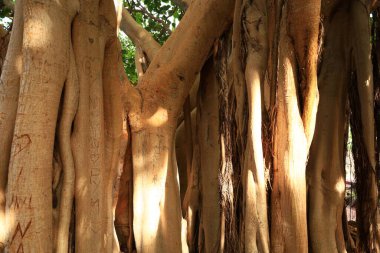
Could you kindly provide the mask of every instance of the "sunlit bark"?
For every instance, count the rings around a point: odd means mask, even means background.
[[[16,2],[10,42],[2,69],[0,90],[0,252],[78,252],[239,252],[346,252],[346,243],[343,232],[344,192],[344,137],[347,127],[346,109],[350,111],[357,179],[358,242],[356,250],[365,252],[379,248],[376,209],[378,197],[375,170],[375,134],[373,113],[373,69],[370,59],[371,44],[378,36],[369,36],[369,10],[377,5],[376,1],[288,1],[210,0],[174,1],[187,10],[179,25],[162,47],[120,5],[109,0],[52,1],[22,0]],[[136,63],[139,79],[137,86],[131,85],[123,68],[120,45],[117,39],[119,20],[121,29],[129,36],[137,48]]]

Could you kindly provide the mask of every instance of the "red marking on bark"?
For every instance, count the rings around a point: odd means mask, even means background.
[[[22,151],[29,146],[32,142],[30,136],[27,134],[20,135],[22,136],[15,135],[13,143],[13,157],[20,153]]]
[[[17,177],[16,182],[18,182],[21,175],[23,171],[23,168],[25,167],[21,167],[19,173]]]
[[[13,242],[18,233],[19,232],[21,236],[21,239],[23,239],[31,225],[32,221],[31,219],[26,226],[24,231],[22,231],[21,226],[19,221],[16,227],[16,229],[12,237],[12,239],[10,243],[11,246]],[[19,248],[20,250],[20,247]]]
[[[16,253],[24,253],[23,244],[21,243],[18,248]]]
[[[12,197],[9,208],[11,208],[13,204],[14,208],[14,210],[19,209],[23,207],[25,207],[29,209],[31,209],[31,204],[32,196],[26,197],[20,197],[16,195],[12,195]]]

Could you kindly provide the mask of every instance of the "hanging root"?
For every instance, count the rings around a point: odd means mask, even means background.
[[[8,47],[2,42],[6,42],[0,39],[0,57],[2,57],[3,49],[7,49],[7,54],[4,60],[0,58],[0,71],[1,75],[0,84],[0,162],[0,252],[2,252],[7,240],[6,229],[5,209],[6,207],[5,202],[6,190],[8,178],[8,170],[13,133],[15,125],[16,114],[18,103],[18,99],[20,83],[20,74],[18,70],[22,68],[22,57],[23,23],[23,12],[22,1],[18,1],[16,4],[16,9],[11,36]]]
[[[188,182],[182,208],[183,208],[183,212],[186,216],[187,224],[187,243],[189,247],[189,252],[197,252],[196,220],[199,209],[199,191],[198,184],[199,154],[199,146],[195,144],[193,153],[193,138],[191,116],[191,111],[190,96],[188,96],[185,101],[183,108],[184,117],[185,137],[186,145],[185,143],[186,159],[186,169]]]
[[[240,245],[239,236],[241,211],[241,199],[239,196],[241,193],[241,168],[239,150],[239,141],[236,134],[237,130],[235,115],[237,113],[236,100],[236,95],[231,87],[229,72],[228,59],[229,37],[228,35],[220,40],[219,47],[220,48],[216,56],[216,64],[217,78],[220,86],[219,95],[219,125],[221,150],[220,155],[219,188],[221,205],[221,252],[239,252]]]
[[[357,183],[358,205],[357,204],[359,241],[358,248],[359,252],[371,252],[376,249],[379,250],[378,242],[376,242],[377,222],[377,212],[378,192],[376,180],[375,163],[375,142],[373,104],[373,68],[371,60],[370,62],[371,48],[370,42],[369,9],[360,1],[352,1],[350,8],[352,34],[355,35],[352,40],[352,61],[353,69],[352,82],[349,88],[349,94],[351,110],[352,114],[351,119],[353,142],[353,153],[355,165],[355,172]]]
[[[358,223],[359,249],[369,253],[371,248],[371,243],[374,238],[371,234],[371,231],[375,232],[377,228],[374,219],[376,216],[376,206],[373,206],[372,191],[372,184],[369,179],[373,177],[375,172],[371,165],[363,137],[363,132],[360,108],[360,103],[358,91],[356,87],[356,75],[352,76],[353,81],[350,86],[349,90],[349,94],[351,114],[352,140],[353,142],[352,151],[354,159],[355,169],[356,186],[358,197],[357,213],[358,217],[357,221]]]
[[[56,253],[68,253],[69,231],[73,201],[74,192],[75,174],[74,161],[71,146],[71,134],[72,124],[77,110],[79,97],[79,89],[73,50],[71,48],[70,61],[70,67],[64,89],[64,99],[63,103],[62,116],[58,129],[58,135],[59,149],[63,167],[63,179],[59,212],[59,220],[57,234],[57,238]]]
[[[185,135],[185,146],[186,168],[186,174],[188,182],[186,191],[182,205],[182,210],[183,214],[187,215],[187,210],[189,206],[190,199],[191,185],[192,175],[193,175],[192,171],[193,149],[193,143],[192,132],[191,121],[190,100],[189,96],[188,96],[185,101],[183,108],[184,121]]]
[[[131,143],[130,139],[128,140],[128,134],[125,135],[126,140],[124,140],[127,144],[121,148],[125,148],[125,154],[123,157],[123,171],[121,175],[120,182],[118,198],[115,213],[115,227],[119,242],[121,250],[125,252],[133,252],[135,249],[133,234],[133,208],[132,204],[133,198],[133,171]],[[128,128],[128,133],[131,131]]]
[[[185,134],[186,146],[186,159],[187,177],[190,178],[191,171],[192,165],[193,151],[192,130],[191,115],[191,111],[190,96],[188,96],[185,101],[185,103],[183,107],[184,115],[184,122],[185,130],[186,136]]]
[[[114,219],[116,206],[113,203],[113,196],[115,195],[114,186],[117,175],[117,169],[119,165],[120,149],[123,122],[122,121],[122,110],[120,94],[121,93],[120,89],[121,85],[117,69],[118,68],[113,67],[118,65],[120,48],[119,42],[116,36],[112,36],[106,44],[104,64],[103,67],[103,90],[104,108],[105,134],[105,150],[106,172],[107,177],[105,178],[106,186],[107,220],[112,222]],[[115,231],[114,231],[113,240],[113,246],[115,250],[119,247],[116,239],[117,239]],[[113,222],[106,223],[110,230],[114,230],[114,229]]]

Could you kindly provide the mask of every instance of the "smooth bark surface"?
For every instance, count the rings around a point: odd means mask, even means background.
[[[190,7],[178,27],[153,60],[145,75],[139,82],[137,88],[139,96],[137,101],[127,103],[133,106],[129,112],[132,135],[132,148],[134,172],[134,228],[137,252],[151,252],[168,251],[179,252],[181,248],[181,219],[180,202],[176,166],[172,164],[171,154],[173,153],[173,139],[180,109],[205,60],[214,40],[218,37],[228,23],[234,1],[227,1],[222,4],[215,5],[213,1],[196,1]],[[220,22],[220,16],[226,17],[225,22]],[[190,39],[193,35],[197,36],[197,40]],[[165,238],[171,238],[170,244]],[[193,62],[189,66],[187,62]],[[163,223],[164,219],[166,223],[164,227]]]
[[[11,252],[48,252],[52,250],[52,201],[51,186],[45,182],[52,182],[52,163],[55,130],[61,93],[63,86],[68,74],[70,63],[70,24],[76,8],[75,3],[68,2],[63,5],[55,3],[38,3],[34,1],[25,1],[23,12],[24,23],[23,40],[23,65],[20,83],[20,91],[9,168],[7,196],[7,219],[10,241],[7,248]],[[57,34],[58,38],[50,35]],[[57,19],[50,19],[53,15]]]
[[[73,0],[63,1],[17,0],[11,32],[0,30],[0,252],[77,252],[81,253],[160,252],[315,252],[378,251],[380,236],[377,227],[378,182],[375,167],[380,161],[376,155],[373,82],[380,77],[374,49],[371,62],[371,48],[379,44],[377,11],[370,16],[370,11],[379,5],[376,1],[350,0],[319,1],[207,0],[173,0],[175,17],[179,8],[186,12],[179,24],[162,46],[124,9],[122,1],[100,0]],[[352,134],[352,150],[355,162],[355,183],[357,220],[347,222],[345,213],[345,153],[349,128]],[[138,85],[132,86],[124,70],[121,46],[117,37],[120,27],[136,46],[135,57]],[[2,46],[10,35],[9,47]],[[164,0],[159,7],[168,8]],[[153,2],[145,2],[148,10]]]
[[[267,56],[268,52],[267,47],[267,7],[265,1],[258,1],[250,4],[246,0],[243,6],[245,6],[245,22],[246,40],[248,45],[248,49],[245,70],[245,79],[247,88],[249,116],[248,123],[247,143],[245,155],[243,178],[243,186],[245,197],[245,223],[244,240],[246,252],[269,252],[269,233],[267,211],[266,186],[265,171],[261,131],[262,125],[262,90],[264,83],[264,77],[266,70]]]
[[[349,82],[349,64],[345,61],[348,57],[348,52],[344,45],[344,41],[348,39],[347,34],[343,31],[348,28],[347,6],[342,6],[340,11],[336,13],[329,23],[326,33],[326,39],[329,43],[324,49],[321,69],[318,78],[320,97],[320,103],[318,109],[317,122],[314,139],[310,150],[310,154],[307,171],[309,204],[308,222],[309,224],[310,242],[313,252],[345,252],[345,246],[342,242],[343,237],[342,222],[342,215],[344,204],[344,197],[345,177],[343,164],[344,158],[344,154],[343,150],[345,130],[347,97],[347,86]],[[331,68],[340,69],[339,72],[331,72]]]

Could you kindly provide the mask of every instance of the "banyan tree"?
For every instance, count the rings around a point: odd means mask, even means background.
[[[380,252],[380,235],[377,224],[380,129],[380,4],[374,0],[143,0],[15,0],[0,1],[0,15],[7,15],[12,25],[0,29],[0,252],[19,253],[115,252],[173,253],[186,252],[307,253]],[[354,158],[354,186],[356,220],[349,220],[346,213],[347,175],[346,156],[349,151]],[[132,41],[135,60],[126,60],[119,37],[122,32]],[[155,7],[181,19],[174,29],[167,21],[155,16]],[[132,80],[126,64],[135,65],[136,80]],[[151,27],[162,26],[162,33],[151,33],[145,24]]]

